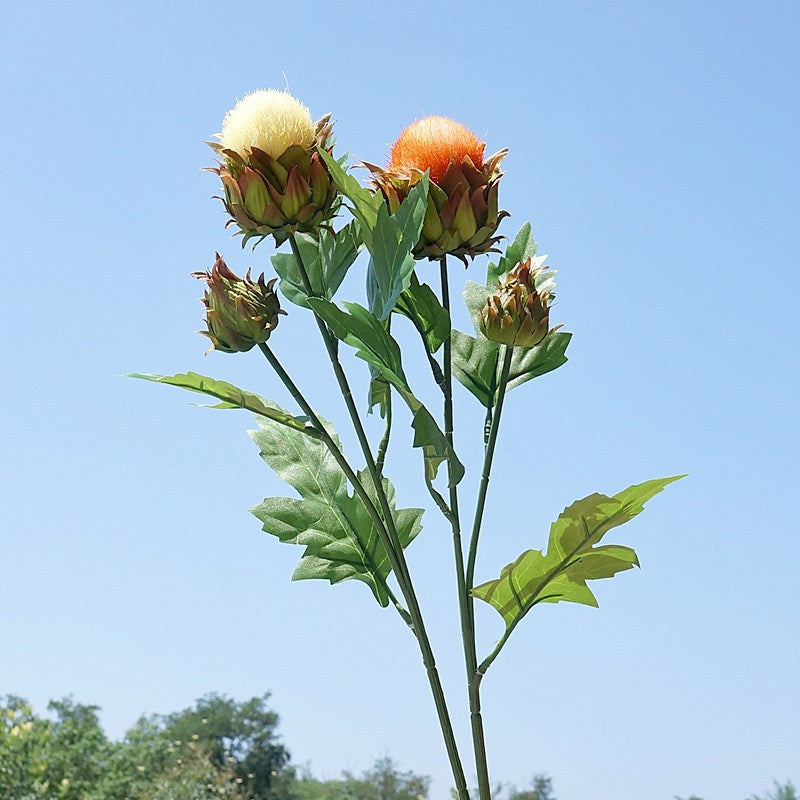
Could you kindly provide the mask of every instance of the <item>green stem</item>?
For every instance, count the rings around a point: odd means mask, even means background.
[[[408,570],[402,546],[398,537],[393,517],[376,464],[344,371],[339,360],[336,340],[323,320],[314,312],[315,318],[331,362],[336,379],[343,396],[380,504],[388,540],[386,548],[405,601],[408,605],[414,632],[419,644],[456,786],[460,800],[469,800],[469,794],[442,686],[418,601]],[[294,236],[290,234],[289,240],[306,293],[310,297],[318,296],[314,291]]]
[[[351,467],[346,458],[300,390],[288,374],[267,344],[263,343],[258,346],[286,388],[312,423],[319,437],[325,444],[340,468],[348,479],[375,524],[391,562],[393,553],[389,546],[384,522],[361,481]],[[411,626],[412,621],[410,616],[387,586],[389,597],[403,618]]]
[[[383,474],[385,459],[389,444],[392,425],[392,401],[391,388],[389,385],[386,403],[386,423],[384,433],[379,445],[376,457],[376,466],[379,473]]]
[[[497,390],[497,397],[494,412],[491,417],[486,444],[481,480],[470,541],[466,575],[467,590],[473,589],[474,575],[479,537],[482,524],[491,471],[496,444],[513,353],[513,347],[506,347]]]
[[[474,623],[467,585],[461,536],[457,487],[452,480],[452,463],[448,458],[449,498],[450,516],[456,571],[459,611],[467,677],[471,728],[480,800],[490,800],[491,793],[484,733],[479,694],[473,691],[473,683],[477,668],[477,656]],[[444,422],[445,436],[450,447],[450,453],[454,453],[454,424],[452,382],[452,341],[449,335],[444,343],[443,366]],[[440,259],[442,306],[450,316],[450,300],[446,256]]]
[[[466,592],[471,592],[474,582],[474,574],[479,536],[483,518],[491,470],[497,439],[513,352],[513,347],[506,347],[497,391],[497,399],[493,414],[491,407],[488,412],[484,434],[486,445],[481,480],[470,542],[466,574]],[[469,688],[471,713],[480,716],[480,685],[486,670],[499,653],[511,633],[508,628],[490,656],[474,669]],[[470,593],[468,601],[474,631],[474,612],[473,599]],[[473,639],[473,652],[477,661],[474,637]]]

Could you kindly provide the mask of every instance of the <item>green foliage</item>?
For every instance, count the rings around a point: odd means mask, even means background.
[[[394,311],[408,318],[423,338],[429,353],[436,353],[449,336],[451,328],[449,313],[443,308],[438,298],[429,285],[420,283],[415,273],[412,273],[410,285],[402,294],[394,307]]]
[[[324,443],[260,416],[258,430],[250,433],[262,457],[278,476],[296,489],[301,498],[269,497],[251,510],[263,524],[263,530],[285,542],[304,546],[305,550],[292,579],[328,579],[332,584],[349,579],[361,580],[370,587],[377,601],[384,607],[389,603],[387,580],[390,570],[389,559],[374,522],[359,497],[349,494],[345,477]],[[384,479],[383,484],[403,547],[407,546],[421,529],[422,509],[395,509],[395,491],[388,479]],[[358,477],[372,495],[374,491],[369,475],[363,471]],[[335,433],[331,432],[336,444],[340,443]]]
[[[296,242],[314,293],[329,300],[333,298],[349,269],[355,261],[362,246],[361,235],[358,221],[354,220],[336,233],[321,227],[318,237],[302,233],[296,235]],[[294,254],[290,252],[273,254],[271,261],[281,280],[279,285],[282,293],[291,303],[307,308],[307,293]]]
[[[532,778],[530,788],[526,789],[519,789],[513,788],[509,791],[508,800],[556,800],[553,794],[552,783],[552,778],[542,774],[537,774]]]
[[[355,303],[343,303],[346,311],[327,301],[319,299],[310,301],[315,311],[325,320],[336,337],[356,349],[356,355],[363,359],[396,389],[412,413],[412,427],[415,433],[413,446],[423,449],[427,477],[432,480],[436,477],[440,465],[450,457],[451,463],[451,485],[457,484],[464,475],[464,469],[432,415],[412,392],[403,370],[399,345],[386,330],[382,322],[368,310]]]
[[[784,785],[774,780],[774,790],[762,797],[754,794],[749,800],[798,800],[797,791],[792,782],[788,780]]]
[[[322,781],[309,776],[303,776],[295,785],[295,800],[427,800],[430,784],[430,778],[410,771],[400,772],[391,758],[385,757],[377,760],[371,768],[358,777],[348,772],[343,772],[340,779]]]
[[[489,340],[480,334],[475,338],[454,329],[452,333],[453,355],[452,369],[454,377],[478,399],[487,408],[495,406],[496,401],[503,345]],[[514,347],[506,390],[512,389],[534,378],[556,369],[567,362],[565,352],[572,337],[571,333],[558,331],[550,334],[539,344],[530,348]]]
[[[294,771],[289,765],[289,754],[276,735],[278,716],[266,706],[268,695],[239,703],[217,695],[209,695],[190,708],[173,715],[142,717],[120,742],[110,742],[99,724],[96,706],[80,705],[69,699],[52,702],[49,707],[53,720],[36,717],[24,701],[9,696],[0,707],[0,799],[5,800],[293,800]]]
[[[46,788],[48,765],[46,757],[50,735],[50,724],[34,715],[30,706],[21,698],[9,695],[4,698],[0,710],[0,798],[17,799],[41,797]]]
[[[537,245],[533,237],[530,222],[525,222],[515,237],[513,241],[507,248],[496,264],[490,262],[487,269],[487,286],[495,286],[518,263],[536,255]]]
[[[103,776],[107,762],[112,752],[112,746],[101,727],[97,713],[99,707],[74,703],[70,698],[49,703],[48,709],[57,715],[51,727],[45,750],[45,759],[47,763],[46,782],[52,787],[59,786],[58,797],[62,800],[83,800],[91,796]]]
[[[290,796],[291,772],[288,768],[290,756],[276,735],[279,716],[267,706],[268,694],[240,703],[213,693],[198,700],[194,706],[164,718],[164,731],[174,743],[194,743],[208,754],[209,763],[217,770],[230,769],[234,776],[233,783],[242,787],[250,800],[281,800]]]
[[[361,226],[363,240],[371,256],[367,282],[369,307],[380,320],[387,319],[401,293],[408,288],[415,264],[411,251],[418,241],[424,220],[429,183],[427,175],[413,188],[394,214],[390,213],[387,205],[380,192],[373,193],[365,189],[327,153],[319,151],[331,173],[335,185],[351,204],[351,210]]]
[[[608,531],[629,521],[643,510],[644,503],[663,490],[665,486],[683,476],[674,476],[634,485],[611,497],[600,494],[592,494],[568,506],[551,526],[547,552],[529,549],[514,562],[504,567],[499,578],[475,587],[472,592],[474,596],[487,602],[497,609],[510,629],[537,603],[567,601],[597,606],[596,599],[586,581],[609,577],[639,564],[634,549],[618,545],[597,545]]]
[[[253,393],[241,389],[231,384],[191,372],[172,376],[132,373],[130,377],[176,386],[213,397],[223,401],[210,407],[220,409],[240,408],[251,411],[260,417],[269,419],[280,424],[310,436],[318,435],[306,417],[296,417],[289,414],[275,404]]]

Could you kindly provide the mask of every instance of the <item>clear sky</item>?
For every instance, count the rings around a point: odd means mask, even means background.
[[[209,267],[219,249],[234,269],[269,269],[270,244],[244,253],[226,231],[206,144],[236,98],[253,89],[287,84],[318,116],[333,111],[340,150],[379,164],[402,127],[426,113],[452,115],[486,139],[488,151],[509,147],[501,193],[510,235],[527,219],[560,278],[555,320],[574,332],[569,365],[509,396],[478,579],[488,579],[526,547],[543,547],[550,521],[570,501],[596,490],[610,492],[651,477],[687,472],[617,537],[638,549],[643,568],[598,585],[599,610],[565,604],[540,609],[522,624],[483,684],[492,778],[522,784],[537,770],[551,774],[559,800],[664,800],[694,793],[708,800],[737,800],[800,772],[798,449],[798,110],[800,13],[795,2],[688,2],[330,3],[224,2],[6,3],[0,15],[3,291],[0,331],[3,391],[0,556],[0,690],[26,695],[42,712],[48,698],[65,694],[102,706],[105,725],[117,736],[142,712],[175,711],[211,689],[243,698],[269,690],[293,758],[324,776],[364,768],[387,751],[409,769],[434,775],[434,800],[446,799],[450,777],[415,644],[393,612],[377,607],[364,585],[288,581],[299,552],[265,535],[246,510],[265,496],[284,492],[244,432],[253,423],[245,413],[198,410],[181,391],[122,379],[128,371],[199,371],[236,382],[289,404],[258,354],[202,356],[200,286],[188,273]],[[463,684],[448,531],[433,513],[409,554],[454,709],[460,709]],[[315,330],[302,312],[290,307],[274,345],[355,453]],[[473,498],[482,416],[469,395],[458,390],[459,452],[473,471],[462,494]],[[395,450],[388,464],[405,505],[425,503],[418,461]],[[488,607],[479,609],[481,651],[501,633],[500,618]],[[359,262],[342,296],[360,297],[364,264]],[[363,399],[366,370],[348,356],[347,366]],[[422,370],[410,370],[423,396],[434,398]],[[466,716],[456,724],[468,753]]]

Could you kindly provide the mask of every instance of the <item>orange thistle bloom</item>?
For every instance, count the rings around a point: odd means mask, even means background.
[[[438,183],[444,175],[452,161],[459,165],[467,155],[477,169],[482,169],[485,143],[479,140],[469,129],[449,118],[438,116],[429,116],[413,123],[405,129],[392,147],[388,169],[409,174],[414,170],[424,171],[430,169],[430,179]]]
[[[419,242],[414,249],[415,258],[437,259],[449,253],[463,260],[491,250],[500,237],[494,236],[500,221],[508,212],[498,210],[498,184],[502,173],[498,168],[507,151],[503,150],[484,160],[485,143],[462,125],[446,117],[432,116],[416,121],[404,130],[392,148],[388,166],[384,168],[364,162],[372,173],[374,185],[384,194],[392,214],[427,170],[430,176],[429,192],[425,218]]]

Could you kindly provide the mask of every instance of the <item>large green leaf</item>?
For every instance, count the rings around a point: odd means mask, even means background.
[[[403,371],[400,348],[383,324],[372,312],[355,303],[343,303],[347,311],[342,310],[332,303],[321,299],[312,299],[310,303],[315,312],[329,324],[330,329],[337,338],[355,348],[356,354],[374,368],[395,388],[411,410],[413,427],[415,434],[413,445],[423,449],[426,473],[430,481],[434,479],[442,462],[449,459],[451,463],[451,485],[457,484],[464,475],[464,469],[435,420],[425,407],[414,395]]]
[[[568,506],[552,524],[546,553],[540,550],[528,550],[512,563],[504,567],[499,578],[477,586],[472,591],[472,595],[487,602],[501,614],[508,628],[514,625],[537,603],[567,601],[597,606],[597,601],[586,581],[610,577],[619,572],[639,565],[634,549],[618,545],[597,545],[608,531],[629,521],[643,510],[645,502],[663,490],[666,485],[685,476],[681,475],[648,481],[628,488],[612,497],[599,494],[592,494]]]
[[[297,244],[314,293],[327,299],[332,299],[349,269],[357,258],[362,244],[358,220],[354,220],[336,233],[322,227],[317,236],[301,233],[296,235]],[[306,289],[301,277],[294,253],[276,253],[271,259],[276,272],[280,278],[280,289],[286,298],[296,305],[308,307]]]
[[[396,212],[391,215],[384,201],[378,209],[376,223],[368,247],[371,257],[367,273],[367,292],[370,309],[381,321],[387,319],[402,292],[409,287],[415,264],[412,251],[419,239],[427,203],[428,179],[426,175],[409,193]]]
[[[393,310],[409,319],[418,331],[424,340],[428,351],[432,354],[436,352],[449,337],[451,328],[449,314],[442,306],[438,298],[429,285],[420,283],[415,273],[412,273],[410,285],[400,296]]]
[[[454,376],[487,408],[495,405],[502,346],[481,335],[473,337],[454,329],[452,333],[453,354],[452,367]],[[550,334],[539,344],[531,348],[514,348],[507,387],[509,390],[559,367],[568,361],[565,352],[571,338],[572,333],[556,331]]]
[[[229,383],[191,372],[171,376],[131,373],[129,377],[171,385],[207,395],[223,401],[210,407],[221,409],[241,408],[251,411],[258,415],[300,432],[308,436],[319,436],[306,417],[295,417],[269,401],[253,393],[244,390]]]
[[[361,580],[370,587],[377,601],[384,607],[389,603],[387,579],[391,569],[389,560],[376,526],[360,498],[349,493],[345,477],[324,443],[262,418],[258,418],[259,429],[250,432],[263,458],[279,477],[296,489],[301,498],[269,497],[252,509],[252,513],[263,523],[263,530],[277,537],[283,542],[304,546],[305,549],[292,579],[326,579],[332,584],[349,579]],[[384,477],[383,485],[394,519],[401,545],[405,548],[421,530],[422,509],[396,509],[394,486]],[[369,474],[362,472],[358,476],[373,501],[377,502]],[[337,436],[331,432],[337,446],[341,446]]]

